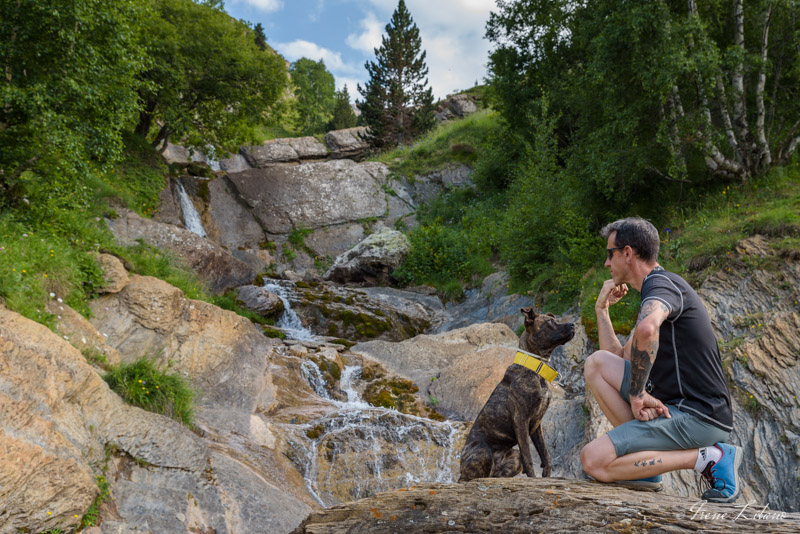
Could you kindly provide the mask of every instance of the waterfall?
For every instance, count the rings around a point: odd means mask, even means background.
[[[182,184],[178,181],[177,183],[180,203],[186,229],[202,237],[208,237],[202,225],[201,218],[199,214],[191,201]]]
[[[315,338],[314,334],[302,324],[296,313],[292,308],[288,300],[288,292],[283,286],[271,281],[265,281],[263,288],[279,297],[284,305],[284,311],[276,326],[284,331],[293,339],[304,341],[313,341]]]
[[[336,407],[335,411],[303,425],[290,425],[295,439],[290,440],[289,444],[300,465],[308,491],[322,506],[330,506],[344,501],[362,498],[378,492],[428,482],[453,483],[457,475],[457,442],[463,428],[449,421],[439,422],[371,405],[362,400],[355,387],[355,381],[360,378],[361,367],[348,365],[341,374],[340,387],[347,395],[347,401],[331,401]],[[309,372],[309,384],[316,390],[312,382],[318,380]]]

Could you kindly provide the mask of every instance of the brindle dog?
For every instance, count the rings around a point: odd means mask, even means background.
[[[541,423],[550,402],[551,394],[546,380],[532,370],[517,364],[512,364],[507,369],[502,381],[497,385],[474,422],[461,454],[459,483],[485,477],[514,477],[523,470],[530,477],[536,477],[528,437],[532,440],[541,460],[542,476],[549,477],[551,470],[551,460],[544,441]],[[522,308],[525,329],[519,340],[519,348],[534,354],[547,363],[553,350],[574,337],[574,323],[559,324],[551,313],[537,315],[533,308]]]

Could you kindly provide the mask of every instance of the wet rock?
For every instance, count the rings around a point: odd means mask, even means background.
[[[260,314],[264,317],[277,317],[283,312],[284,308],[283,303],[279,297],[271,293],[262,287],[251,285],[239,287],[237,291],[237,300],[245,307]]]
[[[142,218],[133,212],[120,209],[119,218],[106,221],[119,244],[130,246],[135,245],[138,239],[142,239],[147,243],[155,247],[168,249],[183,259],[196,272],[208,282],[209,289],[216,293],[222,293],[231,288],[250,283],[254,279],[256,272],[243,262],[235,258],[222,248],[188,230]]]
[[[424,484],[380,494],[313,513],[295,530],[294,534],[375,533],[392,533],[400,531],[493,533],[498,532],[694,532],[706,530],[773,532],[800,532],[800,516],[770,508],[768,517],[756,516],[758,510],[748,509],[742,517],[736,517],[742,507],[706,503],[657,493],[640,492],[597,483],[561,478],[520,478],[507,479],[479,479],[463,484]]]
[[[392,271],[401,264],[410,249],[410,244],[407,237],[400,232],[383,227],[377,232],[370,235],[349,251],[336,258],[335,262],[322,278],[340,283],[366,282],[370,285],[390,285]]]

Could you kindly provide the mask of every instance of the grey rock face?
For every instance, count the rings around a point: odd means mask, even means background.
[[[331,150],[329,157],[336,159],[342,158],[359,159],[363,158],[369,148],[369,144],[364,139],[367,129],[366,127],[355,127],[346,129],[328,132],[325,136],[325,142]]]
[[[212,242],[182,228],[142,218],[130,211],[120,210],[120,218],[106,221],[118,242],[124,245],[134,245],[139,238],[153,246],[167,248],[185,260],[187,264],[209,283],[209,288],[216,293],[222,293],[229,289],[250,283],[257,273],[248,265],[235,258],[226,251]]]
[[[458,117],[464,117],[477,111],[477,107],[472,99],[467,94],[458,94],[450,97],[447,104],[450,110]]]
[[[324,144],[323,144],[314,137],[308,136],[309,137],[289,138],[277,140],[286,143],[294,149],[300,160],[315,159],[325,159],[328,155],[328,151]]]
[[[284,166],[250,170],[228,176],[239,195],[248,205],[262,226],[270,234],[286,234],[295,228],[314,228],[357,221],[366,218],[382,216],[386,209],[386,199],[380,183],[373,178],[370,166],[363,166],[348,160],[336,160],[295,166]]]
[[[391,272],[401,264],[410,249],[410,244],[407,237],[400,232],[385,227],[375,233],[370,235],[349,251],[336,258],[334,265],[324,274],[324,279],[341,283],[354,282],[366,282],[372,285],[389,285]]]
[[[243,155],[249,165],[254,168],[262,168],[277,163],[294,162],[299,161],[299,155],[290,145],[277,139],[265,141],[262,145],[255,145],[245,146],[240,149],[240,154]]]
[[[247,208],[246,204],[237,197],[234,187],[226,177],[220,177],[208,182],[208,206],[206,216],[206,231],[211,239],[229,250],[248,249],[258,249],[260,244],[266,239],[264,231]],[[263,270],[263,261],[261,266],[259,270]]]
[[[271,293],[262,287],[251,285],[239,287],[237,291],[237,300],[242,303],[245,307],[256,312],[265,317],[274,317],[280,314],[284,310],[284,306],[279,297]]]
[[[228,158],[223,159],[219,161],[220,170],[230,173],[239,172],[252,168],[245,158],[242,154],[235,154]]]

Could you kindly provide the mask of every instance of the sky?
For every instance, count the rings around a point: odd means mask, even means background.
[[[337,90],[347,85],[351,100],[362,99],[356,88],[356,84],[364,85],[368,78],[365,62],[375,60],[374,49],[380,46],[382,37],[399,0],[225,0],[225,10],[235,18],[262,24],[269,44],[290,62],[305,57],[315,60],[322,59],[335,79]],[[429,81],[435,100],[484,82],[490,44],[484,37],[485,25],[490,13],[495,7],[495,0],[406,0],[406,6],[419,30],[429,69]]]

